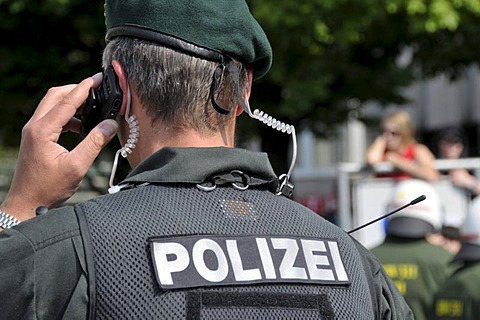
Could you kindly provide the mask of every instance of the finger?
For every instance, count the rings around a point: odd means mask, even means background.
[[[56,103],[64,98],[71,90],[75,88],[76,84],[72,84],[59,87],[50,88],[47,93],[40,102],[30,120],[31,121],[35,121],[42,118],[45,114],[49,112]]]
[[[116,121],[111,119],[107,119],[98,124],[69,154],[70,159],[74,165],[82,174],[86,174],[89,168],[102,149],[109,143],[118,131],[118,125]]]
[[[47,126],[53,130],[57,130],[63,128],[73,117],[77,113],[77,109],[81,107],[87,98],[90,88],[98,86],[102,78],[101,72],[91,77],[85,79],[77,85],[48,111],[41,119],[43,125]]]

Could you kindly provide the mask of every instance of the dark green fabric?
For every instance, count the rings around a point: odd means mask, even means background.
[[[427,319],[431,311],[433,299],[435,293],[439,287],[453,271],[449,263],[452,259],[452,255],[441,247],[430,244],[424,239],[406,239],[387,237],[384,243],[377,247],[371,250],[374,254],[382,263],[386,272],[394,282],[414,313],[415,319],[420,320]]]
[[[480,319],[480,261],[467,264],[454,273],[440,288],[435,296],[434,311],[435,315],[433,319],[443,320],[458,319]]]
[[[251,14],[245,0],[200,0],[186,1],[144,0],[106,0],[106,15],[107,37],[109,28],[125,25],[136,25],[154,30],[164,34],[172,36],[195,45],[217,51],[239,59],[244,62],[253,65],[255,79],[260,77],[267,73],[272,63],[272,50],[264,31]]]
[[[132,171],[122,183],[141,183],[145,182],[160,183],[203,183],[215,174],[228,172],[232,170],[239,170],[250,175],[267,180],[272,180],[277,178],[270,164],[266,153],[257,153],[242,149],[218,147],[212,148],[172,148],[168,147],[162,149],[151,156]]]
[[[74,207],[67,206],[52,210],[46,214],[22,223],[15,227],[0,232],[0,302],[0,319],[86,319],[88,302],[88,275],[86,269],[84,248]],[[166,148],[143,162],[129,177],[130,181],[175,182],[189,183],[200,182],[214,172],[224,172],[234,169],[241,169],[261,178],[275,179],[275,175],[265,154],[230,148],[180,149]]]
[[[412,312],[402,296],[383,268],[381,262],[364,247],[357,242],[357,248],[361,254],[366,274],[367,272],[367,277],[371,277],[372,280],[370,284],[373,295],[372,299],[377,306],[379,311],[376,316],[380,319],[385,319],[385,318],[393,320],[396,319],[401,320],[414,319],[414,316]],[[389,317],[385,317],[388,313]]]
[[[73,207],[67,206],[53,210],[46,214],[22,223],[14,228],[0,232],[0,314],[2,319],[85,319],[87,315],[88,302],[88,275],[85,264],[85,254],[78,223]],[[275,178],[265,154],[225,148],[209,148],[196,150],[166,148],[144,162],[127,178],[132,181],[165,181],[185,182],[191,180],[200,181],[216,170],[223,172],[233,169],[240,169],[260,178]],[[357,244],[364,266],[359,268],[360,274],[367,273],[367,278],[373,282],[370,287],[375,291],[371,299],[378,300],[376,304],[383,319],[412,319],[411,313],[391,281],[385,274],[378,261],[364,248]],[[88,203],[98,205],[102,202],[98,198]],[[122,197],[122,191],[115,195],[107,195],[104,197]],[[189,171],[198,171],[191,175]],[[359,309],[363,306],[352,306]]]
[[[14,228],[0,232],[0,302],[0,319],[86,319],[87,298],[86,277],[85,270],[82,266],[83,248],[76,217],[71,207],[64,208],[22,223]]]

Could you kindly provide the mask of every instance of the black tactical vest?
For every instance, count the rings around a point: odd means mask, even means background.
[[[293,201],[259,188],[240,190],[230,187],[219,187],[209,192],[202,191],[191,185],[148,185],[97,198],[76,207],[84,239],[89,273],[90,319],[357,319],[376,319],[367,276],[357,249],[349,236],[314,213]]]

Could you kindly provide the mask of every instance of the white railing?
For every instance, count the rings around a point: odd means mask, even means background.
[[[383,215],[384,211],[383,201],[393,185],[393,180],[385,179],[375,179],[374,174],[379,173],[394,172],[394,167],[388,163],[382,163],[373,167],[367,167],[360,163],[339,163],[337,166],[337,173],[336,180],[337,184],[338,216],[338,225],[343,229],[348,231],[374,218]],[[432,183],[439,193],[444,203],[444,208],[447,213],[454,213],[459,215],[466,214],[467,207],[470,201],[470,195],[464,190],[453,186],[448,176],[444,176],[439,182]],[[456,160],[435,160],[435,166],[438,170],[447,171],[451,169],[462,168],[472,171],[478,178],[480,170],[480,158],[465,158]],[[366,238],[373,243],[376,243],[374,227],[355,234],[357,239],[365,245]],[[371,212],[364,213],[370,210]]]

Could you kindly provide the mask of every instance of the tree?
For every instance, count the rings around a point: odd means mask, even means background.
[[[361,0],[305,0],[301,1],[277,0],[249,0],[253,13],[260,21],[271,41],[274,51],[274,64],[268,76],[260,81],[253,92],[253,105],[257,105],[271,114],[295,125],[298,130],[308,127],[321,136],[331,136],[338,125],[347,119],[348,113],[361,109],[365,102],[376,101],[382,104],[394,103],[399,104],[407,102],[400,90],[416,80],[445,72],[453,78],[459,75],[465,67],[480,61],[480,3],[476,0]],[[286,159],[285,140],[269,139],[263,147],[271,152],[281,152],[276,159]],[[286,162],[276,164],[282,171],[286,169]],[[405,52],[410,52],[410,58],[402,62]]]
[[[64,84],[77,82],[88,75],[92,75],[100,70],[101,54],[105,29],[103,19],[103,4],[91,1],[71,0],[39,0],[35,1],[19,0],[0,1],[0,38],[2,42],[0,49],[0,99],[2,103],[0,107],[1,114],[0,121],[0,142],[8,146],[17,146],[20,138],[20,130],[32,114],[39,101],[50,87]]]
[[[453,77],[458,76],[466,66],[480,61],[480,1],[474,0],[246,0],[268,35],[274,50],[274,64],[270,74],[254,83],[252,107],[261,109],[281,120],[296,126],[298,131],[308,127],[319,135],[328,136],[346,119],[349,112],[361,109],[364,102],[377,101],[384,104],[406,102],[400,90],[417,79],[445,72]],[[18,145],[21,128],[49,87],[78,81],[99,70],[105,30],[103,15],[103,3],[79,0],[0,0],[0,35],[3,43],[0,49],[0,96],[2,103],[0,107],[0,142],[13,146]],[[272,156],[277,172],[287,170],[286,154],[289,138],[243,116],[239,125],[248,130],[238,130],[264,136],[264,149]],[[407,47],[412,52],[409,60],[398,62]]]

